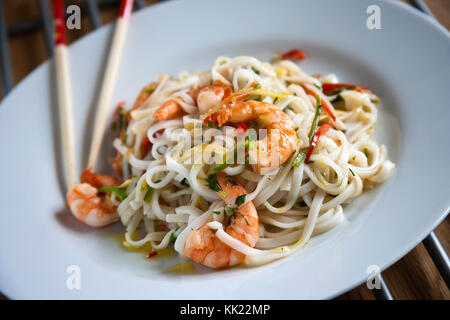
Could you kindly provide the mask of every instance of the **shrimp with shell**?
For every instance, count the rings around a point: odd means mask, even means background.
[[[297,135],[294,123],[290,117],[282,110],[277,106],[266,102],[262,102],[251,100],[246,101],[239,101],[225,105],[218,111],[217,119],[219,127],[226,123],[231,123],[238,124],[251,121],[256,121],[258,126],[267,130],[267,135],[264,139],[256,141],[256,151],[257,159],[255,159],[253,166],[253,170],[257,173],[261,174],[277,168],[289,159],[297,145]]]
[[[236,265],[244,261],[245,255],[233,249],[218,239],[214,232],[206,224],[199,229],[191,233],[187,239],[184,251],[188,257],[196,262],[212,268],[217,268]],[[254,247],[259,237],[259,220],[256,209],[253,202],[249,201],[239,207],[232,217],[230,217],[230,222],[228,226],[225,230],[229,235],[249,246]],[[223,173],[217,173],[217,180],[222,190],[217,193],[224,201],[228,205],[235,203],[236,198],[247,193],[244,187],[234,180]]]
[[[99,194],[98,189],[107,186],[119,186],[122,182],[114,177],[92,173],[90,169],[86,169],[81,176],[81,184],[75,184],[68,192],[66,197],[67,201],[67,205],[76,219],[92,227],[104,227],[117,221],[119,217],[117,213],[117,206],[113,203],[111,199],[104,194]]]

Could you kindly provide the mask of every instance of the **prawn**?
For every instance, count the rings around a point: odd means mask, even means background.
[[[88,169],[86,169],[81,176],[81,184],[74,185],[68,192],[66,197],[68,206],[75,217],[80,221],[92,227],[102,227],[110,224],[118,220],[118,215],[116,211],[116,207],[108,197],[98,195],[98,188],[105,186],[117,186],[121,184],[120,180],[114,177],[103,175],[94,174]]]
[[[199,91],[197,99],[197,103],[200,114],[204,114],[210,109],[218,104],[224,99],[228,97],[232,92],[232,88],[217,81],[211,85],[204,87]]]
[[[267,136],[263,139],[256,142],[256,151],[257,157],[256,162],[253,166],[253,170],[259,174],[276,168],[288,160],[294,151],[297,145],[297,135],[293,121],[286,113],[277,106],[269,103],[249,100],[247,101],[239,101],[225,105],[218,111],[217,119],[219,127],[228,122],[238,124],[256,120],[258,125],[267,129]]]
[[[157,120],[168,120],[180,117],[186,113],[182,107],[179,102],[174,99],[169,99],[157,109],[153,115],[153,118]],[[199,92],[199,88],[196,88],[186,92],[195,102]]]
[[[205,225],[190,234],[186,242],[184,251],[188,257],[196,262],[212,268],[217,268],[236,265],[240,263],[245,259],[245,255],[233,249],[217,238],[214,232]],[[254,247],[259,237],[259,220],[256,209],[253,202],[249,201],[243,205],[230,218],[230,224],[225,230],[229,235],[249,246]],[[248,192],[242,186],[223,173],[218,173],[217,178],[222,190],[217,193],[225,202],[227,205],[233,204],[238,196],[244,195]]]
[[[187,92],[188,96],[189,94],[197,104],[200,114],[206,113],[209,109],[218,104],[224,99],[228,97],[232,92],[232,88],[217,81],[210,85],[200,88],[193,89]],[[154,119],[161,120],[167,120],[176,118],[181,116],[185,114],[185,112],[179,103],[175,99],[170,99],[158,108],[153,115]]]
[[[140,108],[144,103],[150,96],[158,85],[160,83],[158,82],[151,82],[151,83],[142,88],[132,107],[132,111],[133,110]]]

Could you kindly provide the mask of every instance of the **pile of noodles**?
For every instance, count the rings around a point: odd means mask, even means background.
[[[124,178],[127,182],[127,197],[118,206],[119,219],[126,227],[126,239],[131,246],[139,247],[149,242],[157,250],[173,244],[176,251],[183,256],[186,241],[191,232],[206,224],[216,231],[217,237],[232,248],[246,255],[245,263],[252,265],[266,263],[288,255],[305,246],[311,237],[325,232],[340,224],[344,220],[343,206],[367,188],[388,179],[394,171],[394,164],[388,159],[385,146],[377,144],[370,136],[376,123],[378,98],[369,91],[346,90],[325,98],[333,103],[337,118],[334,122],[325,111],[321,113],[320,121],[333,123],[335,127],[321,137],[308,162],[296,167],[292,165],[295,153],[309,145],[308,136],[316,110],[316,98],[306,93],[302,85],[309,84],[319,88],[325,83],[338,83],[337,77],[332,74],[319,79],[304,72],[297,64],[287,60],[278,61],[273,64],[263,63],[252,57],[243,56],[235,58],[218,57],[209,72],[182,73],[175,79],[162,74],[157,85],[141,107],[130,112],[130,120],[123,139],[116,139],[113,144],[122,157]],[[227,124],[219,128],[205,128],[195,102],[186,92],[191,89],[211,84],[214,80],[232,86],[234,92],[259,84],[253,94],[261,101],[273,103],[291,117],[296,127],[298,146],[290,158],[277,169],[263,175],[256,174],[250,165],[244,163],[229,165],[223,171],[237,180],[248,192],[245,201],[254,201],[260,221],[260,237],[254,249],[228,235],[224,230],[228,220],[224,202],[208,185],[207,180],[211,170],[222,163],[225,155],[233,153],[238,143],[236,128]],[[168,99],[176,99],[187,113],[183,117],[166,121],[157,121],[151,115]],[[153,146],[147,154],[141,154],[141,143],[147,136]]]

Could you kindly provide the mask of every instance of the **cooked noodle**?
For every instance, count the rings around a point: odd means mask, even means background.
[[[377,97],[368,91],[346,90],[334,95],[321,97],[333,102],[337,118],[335,122],[323,111],[319,121],[334,123],[334,128],[320,138],[308,162],[294,168],[292,163],[296,153],[301,149],[309,146],[308,136],[316,110],[316,98],[305,91],[305,85],[321,87],[325,82],[337,83],[339,79],[333,74],[319,79],[306,73],[292,61],[282,60],[273,64],[263,63],[252,57],[241,56],[236,58],[218,57],[209,72],[182,73],[175,79],[163,74],[151,94],[138,109],[132,110],[124,139],[115,139],[113,146],[122,155],[124,179],[131,179],[127,189],[128,197],[119,204],[118,211],[121,221],[126,227],[126,239],[131,246],[140,247],[149,241],[154,249],[162,249],[173,244],[176,251],[183,256],[186,241],[192,232],[207,224],[225,244],[246,255],[246,263],[252,265],[263,264],[288,255],[305,246],[313,236],[323,233],[337,226],[343,221],[345,204],[362,193],[363,189],[388,179],[394,171],[394,164],[388,159],[385,146],[377,144],[370,136],[377,120]],[[260,237],[254,249],[224,232],[227,219],[224,202],[205,182],[212,169],[220,165],[225,157],[233,153],[237,145],[238,128],[228,125],[217,128],[202,129],[202,119],[195,102],[186,92],[191,89],[208,85],[214,81],[219,81],[232,87],[234,92],[250,87],[256,83],[258,87],[252,94],[262,101],[275,104],[291,117],[296,127],[298,142],[296,152],[275,170],[261,175],[254,172],[251,166],[244,163],[230,165],[224,169],[225,174],[233,176],[248,191],[245,202],[254,201],[260,221]],[[168,99],[175,99],[187,114],[172,120],[158,121],[153,118],[154,112]],[[147,154],[141,154],[141,145],[147,136],[152,146]],[[140,238],[132,236],[139,230]]]

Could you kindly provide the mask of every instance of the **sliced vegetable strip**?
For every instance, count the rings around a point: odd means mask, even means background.
[[[302,60],[306,58],[307,56],[305,52],[301,50],[297,49],[293,49],[293,50],[288,51],[280,55],[282,59],[291,59]]]
[[[321,103],[323,107],[334,121],[336,121],[336,117],[334,113],[334,108],[332,105],[323,94],[320,90],[313,85],[312,85],[308,83],[302,85],[307,93],[312,95],[321,99]]]
[[[308,135],[309,139],[309,143],[311,144],[313,138],[318,126],[320,118],[321,108],[322,108],[321,101],[319,97],[316,98],[317,107],[315,115]],[[305,161],[307,153],[309,149],[310,148],[304,148],[297,154],[292,163],[292,166],[297,168],[301,166]]]
[[[127,196],[126,188],[124,188],[113,186],[106,186],[97,189],[99,193],[114,193],[122,202]]]
[[[336,84],[330,83],[323,83],[322,86],[324,94],[328,95],[329,94],[333,94],[337,92],[334,92],[342,89],[355,90],[359,92],[361,92],[370,91],[370,90],[366,88],[359,85],[350,84],[344,83],[334,83]]]
[[[327,123],[321,125],[314,135],[312,140],[310,144],[310,146],[306,155],[305,162],[309,161],[309,159],[313,151],[317,144],[319,138],[324,134],[330,129],[332,128],[332,125]]]

